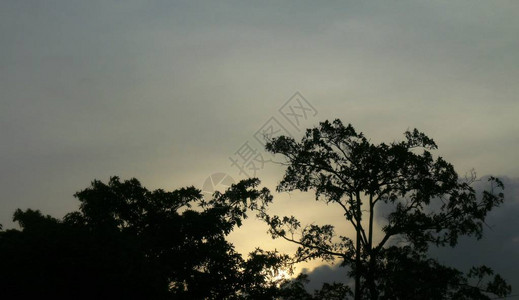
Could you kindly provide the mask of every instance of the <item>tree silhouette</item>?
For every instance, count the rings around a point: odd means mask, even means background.
[[[280,237],[299,245],[295,256],[298,261],[320,258],[327,260],[341,259],[344,266],[349,266],[355,282],[354,293],[356,299],[488,299],[489,292],[502,297],[510,292],[510,287],[497,275],[486,284],[482,285],[483,276],[492,274],[491,270],[485,267],[473,269],[467,276],[457,270],[440,265],[437,261],[426,258],[428,246],[456,246],[459,236],[466,235],[481,238],[485,216],[503,201],[503,185],[499,179],[490,176],[490,191],[485,191],[480,198],[471,186],[471,180],[460,180],[452,165],[440,157],[434,158],[430,151],[437,148],[434,141],[417,130],[405,132],[405,140],[400,142],[373,144],[361,133],[357,133],[351,125],[345,126],[339,120],[322,122],[319,127],[309,129],[299,143],[290,137],[282,136],[270,139],[266,146],[267,151],[285,156],[287,168],[283,178],[277,187],[278,191],[313,190],[317,199],[338,206],[344,215],[344,221],[353,226],[356,233],[355,240],[345,236],[337,236],[332,225],[302,225],[294,216],[288,217],[271,216],[263,209],[259,215],[269,224],[269,232],[274,237]],[[381,229],[382,238],[375,240],[377,210],[386,217]],[[477,277],[477,285],[469,285],[471,277]],[[396,243],[400,239],[404,244]]]
[[[216,192],[211,199],[205,200],[197,188],[187,187],[170,192],[159,189],[150,192],[136,179],[122,181],[114,176],[106,183],[94,179],[89,187],[75,194],[80,203],[79,210],[57,219],[35,210],[16,210],[13,218],[22,229],[0,229],[0,298],[36,299],[310,299],[426,299],[489,299],[489,295],[505,296],[512,290],[501,277],[485,266],[475,267],[465,274],[426,256],[429,245],[455,246],[460,236],[466,235],[481,238],[486,214],[503,202],[503,185],[498,178],[489,177],[490,189],[479,197],[471,186],[472,180],[460,180],[452,165],[441,158],[434,158],[430,151],[437,148],[433,140],[417,130],[405,133],[405,141],[374,145],[360,133],[336,120],[323,122],[320,127],[309,130],[299,144],[289,137],[273,138],[266,146],[270,152],[283,154],[287,159],[287,171],[278,187],[278,191],[315,190],[316,199],[341,207],[346,222],[355,228],[356,239],[336,235],[333,225],[303,225],[294,217],[270,216],[266,209],[272,198],[268,189],[259,189],[259,179],[247,179],[233,185],[224,193]],[[306,275],[301,275],[292,280],[280,278],[280,270],[291,270],[294,260],[276,251],[265,251],[258,248],[244,259],[226,239],[227,235],[242,223],[250,211],[256,211],[269,225],[270,234],[298,244],[295,262],[318,258],[329,260],[340,258],[344,266],[349,266],[355,282],[354,292],[344,283],[328,283],[312,294],[305,289]],[[385,221],[380,229],[374,224],[377,215],[384,215]],[[382,237],[376,239],[375,230],[380,230]]]
[[[205,201],[198,190],[193,187],[184,188],[169,192],[162,190],[149,191],[135,179],[120,181],[118,177],[112,177],[107,184],[95,179],[89,187],[75,194],[80,202],[80,210],[67,214],[61,221],[34,210],[17,210],[14,215],[22,230],[12,229],[0,232],[0,295],[2,299],[170,299],[234,299],[255,298],[270,299],[278,295],[280,284],[285,281],[277,277],[279,269],[291,267],[287,265],[288,257],[275,251],[264,251],[257,249],[245,260],[224,237],[240,224],[250,209],[259,209],[271,200],[267,189],[257,190],[258,179],[249,179],[232,186],[225,193],[215,193],[213,199]]]

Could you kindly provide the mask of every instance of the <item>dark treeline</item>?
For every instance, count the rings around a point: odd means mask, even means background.
[[[95,180],[91,186],[75,195],[81,203],[79,211],[70,213],[60,220],[29,209],[25,211],[17,210],[14,215],[14,221],[18,222],[22,230],[4,230],[0,236],[0,256],[1,262],[0,293],[13,299],[180,299],[272,298],[279,293],[279,283],[269,272],[283,267],[287,257],[277,253],[258,250],[250,254],[247,259],[242,258],[225,239],[226,235],[246,217],[247,208],[260,205],[265,195],[253,188],[258,184],[257,180],[246,180],[232,187],[225,194],[219,194],[210,201],[204,201],[199,190],[191,187],[168,192],[161,190],[149,191],[135,179],[123,181],[114,176],[107,184]]]
[[[292,267],[288,256],[273,251],[255,250],[244,259],[225,238],[236,226],[240,226],[248,211],[260,208],[272,199],[267,189],[257,190],[258,179],[244,180],[228,189],[225,193],[216,193],[213,199],[206,201],[195,187],[184,188],[169,192],[161,190],[149,191],[135,179],[122,181],[117,177],[112,177],[107,184],[96,180],[89,188],[74,194],[81,203],[79,211],[70,213],[60,220],[33,210],[16,210],[13,221],[17,221],[22,230],[11,229],[0,232],[0,294],[2,299],[273,299],[277,298],[296,299],[312,299],[302,286],[304,276],[292,282],[279,275],[281,270],[289,271]],[[341,285],[327,285],[318,293],[333,294],[346,288]]]
[[[444,299],[488,299],[509,294],[511,289],[501,277],[485,266],[475,267],[466,274],[427,257],[428,245],[455,246],[459,236],[472,235],[480,238],[485,215],[503,201],[502,184],[497,178],[490,177],[492,189],[478,199],[469,182],[460,180],[451,165],[440,158],[434,159],[428,150],[437,148],[434,141],[418,131],[406,132],[406,141],[374,145],[361,134],[337,120],[309,130],[300,143],[288,137],[271,138],[266,149],[285,156],[288,169],[277,190],[311,190],[316,192],[316,200],[339,206],[344,210],[345,222],[352,225],[358,235],[354,239],[337,235],[331,225],[302,225],[293,217],[271,216],[266,207],[274,200],[268,189],[259,187],[259,179],[243,180],[222,193],[216,192],[211,199],[204,199],[199,189],[188,187],[169,192],[159,189],[150,192],[136,179],[122,181],[114,176],[106,183],[96,180],[87,188],[75,194],[80,203],[79,210],[58,219],[30,209],[15,211],[13,219],[21,228],[0,230],[0,299]],[[269,234],[300,245],[293,256],[258,248],[244,258],[225,237],[252,213],[261,217],[269,226]],[[291,272],[294,263],[317,258],[327,260],[339,259],[345,267],[345,278],[351,278],[351,287],[341,283],[326,283],[320,290],[310,293],[305,290],[305,274],[290,280],[279,275],[281,270]],[[394,207],[386,216],[387,224],[381,230],[384,237],[377,245],[373,239],[375,207],[379,202]],[[395,236],[406,242],[398,244],[390,242]],[[435,201],[443,205],[431,205]]]

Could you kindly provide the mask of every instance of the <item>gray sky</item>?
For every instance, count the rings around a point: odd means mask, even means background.
[[[106,180],[112,175],[139,178],[146,187],[172,189],[188,185],[201,187],[207,177],[216,172],[224,172],[237,180],[245,176],[228,160],[246,142],[259,151],[262,147],[253,136],[271,117],[277,120],[296,137],[301,134],[278,111],[298,90],[317,112],[300,123],[300,128],[328,119],[340,118],[345,123],[351,123],[375,142],[399,140],[406,129],[416,127],[433,137],[439,145],[437,153],[453,163],[461,175],[475,167],[479,175],[507,176],[511,185],[519,184],[518,148],[519,144],[519,1],[330,1],[323,4],[312,1],[268,1],[252,3],[240,1],[26,1],[6,0],[0,2],[0,187],[4,193],[0,201],[0,223],[9,228],[15,208],[35,208],[57,217],[77,208],[73,193],[87,186],[94,178]],[[279,195],[273,210],[282,213],[294,210],[310,221],[328,219],[335,211],[299,209],[309,195]],[[248,251],[261,244],[271,243],[262,226],[251,219],[242,230],[231,235],[238,249]],[[268,162],[256,175],[272,189],[282,174],[282,169]],[[516,254],[519,244],[517,231],[510,242]],[[279,249],[291,249],[281,243],[272,243]],[[519,202],[516,196],[508,199],[512,205]],[[494,255],[486,250],[481,257]]]

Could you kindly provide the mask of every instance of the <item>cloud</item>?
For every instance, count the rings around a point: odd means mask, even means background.
[[[307,269],[303,269],[302,272],[308,275],[308,279],[310,280],[306,286],[306,288],[310,293],[321,288],[323,283],[330,283],[335,282],[340,283],[351,284],[353,280],[347,276],[349,268],[345,267],[341,267],[339,263],[336,265],[324,265],[317,267],[310,271]]]
[[[502,177],[505,187],[505,201],[503,205],[490,212],[486,219],[487,226],[484,230],[483,237],[480,241],[473,238],[461,238],[458,244],[453,248],[446,247],[442,248],[431,248],[430,255],[437,258],[441,262],[447,265],[451,265],[464,271],[468,271],[470,267],[483,264],[493,268],[495,272],[500,274],[511,284],[514,290],[519,290],[519,243],[519,178],[514,178]],[[476,187],[477,190],[481,191],[484,185],[483,179]]]
[[[0,188],[3,193],[0,202],[0,223],[9,229],[12,214],[17,207],[38,209],[57,217],[77,208],[77,201],[71,196],[95,178],[107,180],[110,175],[119,175],[123,178],[137,177],[149,188],[172,189],[188,185],[202,186],[204,180],[214,172],[226,172],[236,179],[240,177],[227,159],[298,89],[319,111],[318,120],[339,118],[352,124],[374,140],[389,141],[402,138],[401,132],[410,126],[424,130],[438,142],[443,156],[464,171],[476,166],[481,173],[519,176],[519,165],[515,163],[518,148],[519,76],[517,3],[512,1],[496,3],[481,1],[437,2],[395,1],[385,2],[333,1],[325,5],[311,1],[291,2],[267,1],[261,4],[202,1],[77,1],[59,0],[51,1],[0,1]],[[305,211],[311,222],[328,223],[330,214],[318,207]],[[267,167],[259,176],[263,182],[278,181],[283,174]],[[244,234],[239,237],[242,243],[260,244],[261,239]],[[290,205],[306,210],[300,201]],[[519,240],[509,229],[511,242]],[[259,226],[252,232],[265,232]]]

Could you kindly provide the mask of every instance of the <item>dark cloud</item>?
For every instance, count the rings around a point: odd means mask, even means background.
[[[314,268],[313,270],[303,269],[302,272],[308,275],[308,279],[310,280],[306,286],[306,289],[310,292],[320,289],[324,283],[330,283],[335,282],[340,283],[351,284],[352,282],[351,278],[348,277],[348,267],[342,267],[338,264],[330,266],[331,265],[324,265]]]
[[[502,206],[491,211],[487,217],[486,222],[487,226],[484,230],[483,238],[480,240],[465,237],[460,239],[459,243],[453,248],[432,248],[430,251],[431,256],[436,258],[441,262],[453,266],[462,270],[467,271],[473,266],[478,265],[486,265],[492,268],[503,276],[512,286],[515,291],[519,290],[519,178],[512,178],[504,177],[503,181],[505,185],[505,201]],[[484,179],[475,186],[480,192],[484,186]]]

